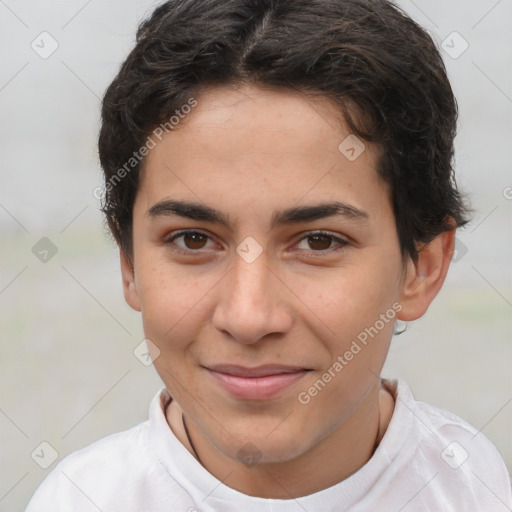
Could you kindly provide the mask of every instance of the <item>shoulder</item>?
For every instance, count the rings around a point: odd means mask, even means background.
[[[76,510],[86,511],[93,510],[98,511],[98,503],[102,498],[102,489],[113,489],[123,482],[123,486],[128,485],[130,480],[138,478],[136,474],[140,472],[147,463],[147,437],[148,421],[125,431],[110,435],[97,441],[86,447],[70,454],[60,461],[38,488],[25,512],[45,512],[44,506],[51,504],[59,511],[71,506]]]
[[[412,440],[411,447],[414,452],[411,456],[411,464],[423,473],[427,467],[429,474],[436,475],[433,487],[442,493],[441,489],[451,487],[451,494],[463,493],[467,502],[482,505],[495,506],[500,502],[512,506],[510,478],[504,462],[496,447],[483,433],[455,414],[425,403],[415,400],[409,387],[403,380],[388,382],[395,389],[396,407],[401,409],[402,415],[408,415],[412,426],[410,436]]]
[[[180,509],[187,510],[193,503],[190,497],[163,465],[157,453],[154,436],[158,434],[159,428],[167,443],[170,430],[165,428],[166,420],[161,407],[168,397],[164,389],[158,392],[151,402],[149,420],[125,431],[110,435],[95,442],[88,446],[69,455],[60,461],[35,492],[25,512],[67,512],[71,511],[94,512],[100,510],[112,512],[142,512],[148,510],[152,512],[167,512],[169,503],[176,504]]]
[[[479,430],[460,417],[450,412],[422,402],[415,402],[419,419],[424,421],[425,430],[423,429],[426,440],[431,439],[432,443],[444,449],[439,456],[450,466],[460,466],[466,462],[470,465],[478,464],[481,469],[488,468],[498,468],[505,469],[504,461],[493,443]]]
[[[74,474],[79,474],[88,472],[94,469],[99,469],[122,470],[126,472],[127,467],[131,461],[140,460],[141,455],[146,451],[148,440],[147,429],[148,431],[148,423],[147,421],[127,430],[109,435],[95,442],[84,448],[74,452],[63,459],[57,466],[54,471],[59,470],[60,472],[67,471]],[[119,461],[123,461],[121,465]]]

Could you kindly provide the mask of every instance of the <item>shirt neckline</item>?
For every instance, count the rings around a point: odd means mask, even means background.
[[[346,479],[330,487],[302,497],[286,499],[262,498],[247,495],[227,486],[207,471],[182,444],[168,425],[163,409],[170,396],[165,388],[161,389],[153,399],[150,407],[149,422],[149,442],[154,454],[171,477],[186,490],[202,511],[212,512],[222,508],[223,512],[259,512],[266,507],[274,512],[289,512],[296,511],[299,503],[305,510],[313,510],[322,504],[324,511],[345,509],[359,502],[369,491],[389,466],[407,440],[413,424],[414,402],[411,391],[406,383],[400,379],[392,380],[382,379],[382,384],[393,395],[395,403],[394,411],[385,434],[371,459],[355,473]]]

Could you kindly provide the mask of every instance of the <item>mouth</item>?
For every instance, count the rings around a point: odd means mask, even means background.
[[[305,376],[310,370],[302,367],[279,365],[271,364],[252,368],[233,365],[217,365],[205,368],[209,373],[217,384],[223,391],[227,391],[230,395],[238,399],[245,400],[264,400],[275,396],[283,392]]]

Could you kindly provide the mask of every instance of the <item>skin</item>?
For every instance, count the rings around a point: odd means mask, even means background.
[[[166,412],[170,428],[190,451],[180,418],[184,413],[193,442],[207,470],[227,485],[248,495],[285,499],[310,494],[340,482],[364,466],[385,432],[393,411],[393,398],[381,387],[380,376],[394,328],[391,321],[305,406],[296,397],[310,388],[350,347],[356,336],[398,302],[402,308],[396,317],[407,322],[423,315],[443,284],[453,252],[454,230],[442,234],[421,249],[417,263],[401,255],[388,186],[377,174],[379,148],[367,143],[365,151],[354,161],[349,161],[337,148],[350,133],[334,104],[325,98],[309,98],[295,91],[246,86],[207,88],[197,95],[198,106],[147,155],[133,211],[133,258],[120,253],[125,301],[142,315],[145,335],[161,351],[153,363],[174,400]],[[297,366],[311,371],[277,396],[261,401],[235,399],[217,384],[203,367],[227,363],[250,367],[271,363]],[[334,216],[271,228],[272,211],[338,200],[367,213],[367,219]],[[172,215],[149,216],[147,211],[161,200],[192,201],[222,211],[230,225]],[[237,254],[236,247],[250,235],[264,250],[251,264]],[[252,446],[260,461],[246,466],[236,455],[243,446]],[[170,239],[184,229],[197,229],[203,236]],[[334,238],[310,238],[319,230],[328,231]]]

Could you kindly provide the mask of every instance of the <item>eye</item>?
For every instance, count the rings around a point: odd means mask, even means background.
[[[172,250],[188,254],[195,253],[199,253],[213,249],[215,245],[210,236],[200,231],[194,230],[185,230],[171,235],[164,239],[164,244],[171,246]],[[303,237],[296,246],[296,251],[307,253],[330,253],[344,248],[349,242],[329,232],[320,231],[310,233]]]
[[[339,250],[347,246],[349,242],[328,232],[321,231],[308,234],[308,235],[302,238],[297,246],[299,251],[314,252],[320,253],[325,252],[332,252],[332,250]],[[303,247],[299,247],[302,243]]]
[[[164,244],[171,244],[176,246],[181,251],[190,253],[191,252],[199,252],[204,249],[209,249],[213,246],[208,247],[208,242],[212,239],[207,235],[199,231],[192,230],[182,231],[164,239]],[[177,243],[178,239],[181,243]]]

